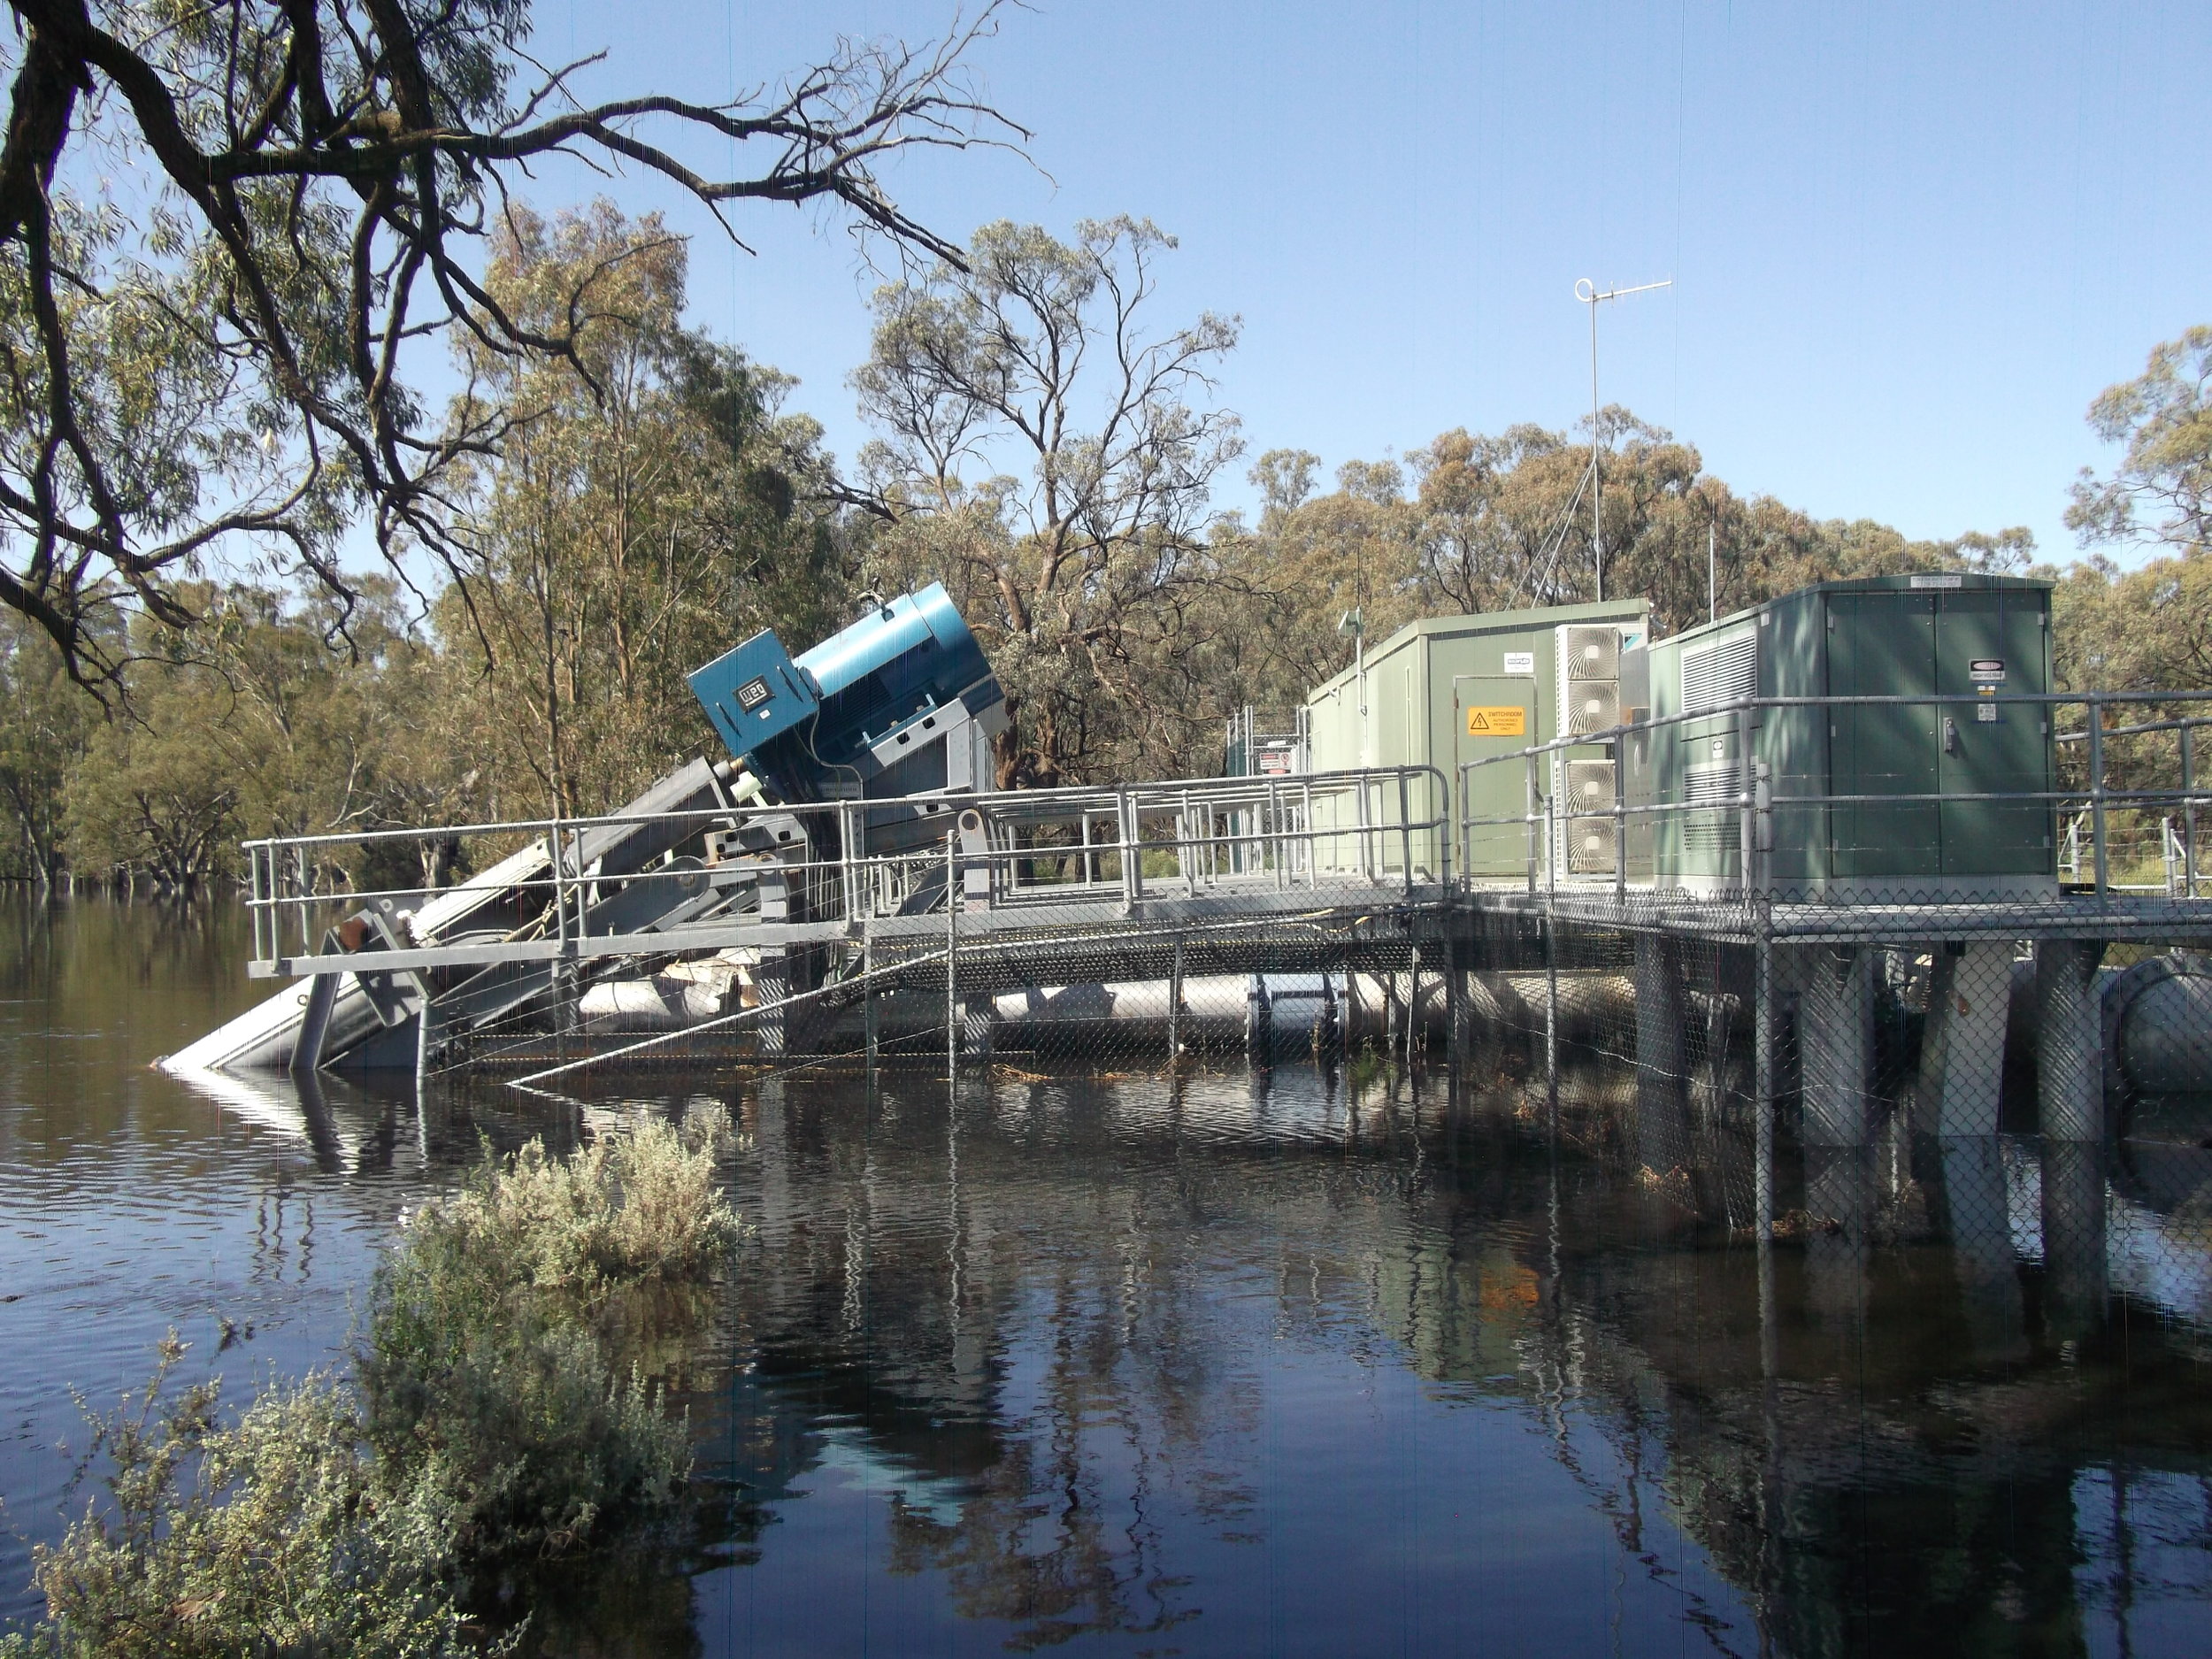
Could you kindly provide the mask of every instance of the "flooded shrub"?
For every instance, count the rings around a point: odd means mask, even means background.
[[[368,1436],[378,1455],[406,1479],[436,1492],[468,1551],[490,1555],[557,1551],[574,1547],[602,1524],[666,1502],[689,1472],[686,1432],[657,1408],[634,1366],[637,1327],[626,1298],[709,1276],[737,1237],[737,1218],[714,1187],[715,1153],[728,1127],[717,1113],[677,1130],[657,1121],[557,1160],[536,1141],[510,1159],[488,1158],[461,1194],[417,1215],[379,1273],[359,1365]],[[654,1297],[655,1310],[682,1310],[682,1302]]]
[[[165,1385],[183,1349],[173,1334],[163,1345],[154,1380],[111,1416],[94,1417],[94,1455],[106,1459],[108,1506],[77,1521],[58,1545],[35,1551],[34,1581],[47,1601],[50,1619],[39,1630],[0,1641],[0,1655],[74,1659],[283,1654],[346,1655],[380,1659],[481,1650],[453,1602],[445,1565],[444,1521],[427,1491],[396,1490],[381,1480],[364,1447],[350,1392],[326,1375],[266,1390],[232,1427],[218,1423],[218,1382],[199,1383],[171,1394]]]
[[[36,1555],[35,1574],[50,1614],[38,1630],[0,1640],[0,1657],[226,1654],[396,1656],[487,1650],[458,1610],[500,1562],[556,1556],[615,1536],[667,1510],[689,1476],[688,1433],[657,1404],[638,1356],[680,1348],[695,1334],[709,1284],[738,1234],[738,1221],[713,1182],[727,1118],[706,1113],[680,1130],[655,1122],[558,1160],[536,1142],[511,1159],[488,1156],[457,1197],[428,1206],[407,1225],[379,1271],[352,1379],[322,1375],[267,1388],[230,1427],[218,1420],[219,1381],[168,1387],[183,1345],[169,1338],[152,1381],[113,1416],[92,1418],[109,1501]]]
[[[630,1134],[602,1138],[566,1159],[552,1157],[537,1140],[510,1158],[488,1157],[459,1196],[426,1208],[412,1222],[396,1264],[431,1279],[498,1292],[522,1286],[587,1304],[629,1286],[695,1279],[724,1260],[738,1232],[737,1217],[714,1187],[716,1153],[729,1134],[726,1113],[695,1110],[680,1128],[649,1121]]]

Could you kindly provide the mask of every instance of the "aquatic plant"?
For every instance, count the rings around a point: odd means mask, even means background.
[[[727,1118],[710,1113],[680,1130],[655,1122],[556,1160],[535,1141],[511,1159],[487,1158],[459,1196],[420,1211],[378,1274],[366,1340],[357,1357],[369,1442],[400,1479],[437,1492],[466,1553],[486,1555],[563,1550],[583,1541],[601,1522],[667,1502],[688,1474],[687,1436],[656,1407],[635,1369],[620,1369],[618,1348],[636,1346],[638,1320],[618,1343],[611,1302],[708,1277],[735,1240],[738,1221],[714,1186],[714,1158]],[[687,1325],[682,1301],[658,1298],[652,1310]]]
[[[457,1196],[426,1208],[406,1225],[380,1269],[352,1378],[324,1374],[269,1386],[227,1426],[219,1412],[220,1379],[172,1386],[185,1346],[173,1334],[161,1345],[153,1378],[110,1416],[88,1412],[105,1493],[56,1545],[35,1550],[34,1573],[49,1616],[37,1628],[0,1640],[0,1659],[70,1659],[257,1653],[396,1658],[511,1647],[464,1614],[505,1562],[555,1556],[612,1540],[667,1511],[690,1470],[687,1431],[661,1409],[634,1356],[641,1338],[670,1339],[669,1320],[695,1327],[702,1295],[739,1231],[713,1178],[727,1118],[710,1112],[678,1129],[656,1122],[557,1160],[536,1142],[510,1159],[488,1156]]]
[[[107,1461],[107,1505],[78,1519],[58,1546],[37,1550],[35,1578],[48,1603],[49,1620],[35,1631],[0,1640],[0,1654],[13,1659],[91,1659],[306,1653],[391,1659],[480,1649],[456,1604],[435,1492],[384,1483],[364,1448],[350,1392],[326,1374],[269,1388],[228,1428],[218,1420],[219,1382],[207,1380],[172,1392],[168,1379],[186,1349],[173,1333],[160,1346],[154,1378],[111,1415],[93,1415],[93,1455]]]

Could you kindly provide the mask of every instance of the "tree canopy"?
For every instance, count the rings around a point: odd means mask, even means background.
[[[466,599],[481,550],[457,496],[461,480],[495,457],[535,411],[489,395],[495,374],[442,421],[416,380],[424,346],[458,336],[474,364],[561,365],[595,396],[605,389],[581,343],[589,321],[572,303],[512,309],[483,265],[486,244],[511,233],[513,182],[556,156],[658,174],[721,217],[733,204],[832,201],[897,243],[956,264],[959,250],[901,209],[884,180],[883,162],[900,150],[1016,142],[1025,136],[972,93],[963,62],[993,25],[996,1],[924,47],[846,41],[826,61],[716,105],[650,95],[585,104],[570,92],[581,63],[544,71],[527,55],[528,0],[9,0],[17,23],[9,124],[0,169],[0,601],[47,633],[76,678],[117,684],[124,631],[102,619],[119,603],[174,628],[195,618],[185,583],[210,554],[243,546],[349,600],[357,590],[336,557],[341,532],[365,511],[386,555],[425,549]]]

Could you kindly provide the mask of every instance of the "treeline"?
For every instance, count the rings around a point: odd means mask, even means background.
[[[996,759],[1006,787],[1210,771],[1231,710],[1289,705],[1349,658],[1343,614],[1356,610],[1371,641],[1418,616],[1577,602],[1594,593],[1590,427],[1447,433],[1398,458],[1324,467],[1302,449],[1245,456],[1236,419],[1213,404],[1210,373],[1237,342],[1233,319],[1161,326],[1152,316],[1156,268],[1173,242],[1141,220],[1084,224],[1071,242],[1010,224],[979,231],[964,257],[878,292],[872,352],[851,383],[879,436],[841,473],[813,421],[784,407],[792,382],[685,322],[686,247],[655,219],[629,219],[605,204],[550,221],[517,211],[495,241],[483,286],[517,327],[572,332],[573,358],[518,356],[465,333],[450,432],[520,410],[497,453],[463,468],[453,504],[463,580],[432,561],[344,586],[276,572],[185,585],[186,626],[116,604],[104,648],[125,665],[104,704],[71,680],[44,634],[0,610],[0,874],[38,883],[92,880],[187,892],[234,875],[242,839],[604,810],[713,740],[683,676],[761,626],[808,644],[854,616],[862,595],[945,580],[993,658],[1017,717]],[[1695,447],[1615,407],[1601,425],[1606,590],[1648,595],[1663,633],[1705,618],[1709,537],[1722,613],[1816,580],[1923,569],[2032,570],[2059,578],[2059,672],[2070,687],[2212,684],[2212,595],[2205,512],[2212,330],[2193,330],[2097,403],[2092,422],[2128,452],[2109,477],[2080,482],[2070,519],[2090,541],[2164,543],[2137,570],[2096,557],[2061,571],[2038,566],[2025,530],[1917,542],[1876,521],[1824,520],[1710,475]],[[397,886],[445,882],[457,849],[432,845],[403,869],[334,858],[333,879]],[[1251,519],[1215,510],[1217,487],[1241,468],[1262,497]]]

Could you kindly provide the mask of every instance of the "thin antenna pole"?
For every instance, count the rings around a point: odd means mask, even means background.
[[[1601,434],[1598,371],[1598,306],[1594,300],[1590,303],[1593,468],[1593,539],[1596,602],[1602,603],[1604,598],[1601,511]]]
[[[1591,329],[1593,541],[1596,600],[1601,603],[1604,597],[1601,515],[1601,411],[1599,399],[1597,311],[1601,302],[1672,286],[1672,278],[1629,288],[1596,290],[1592,280],[1578,279],[1574,289],[1577,299],[1591,306]]]
[[[1715,522],[1709,519],[1708,571],[1709,578],[1709,622],[1717,619],[1717,565],[1716,550],[1717,534]]]

